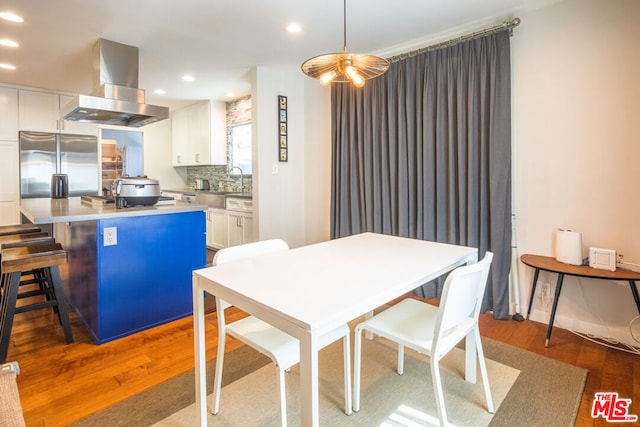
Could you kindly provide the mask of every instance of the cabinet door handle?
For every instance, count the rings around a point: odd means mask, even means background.
[[[195,158],[196,163],[199,163],[200,161],[200,154],[198,153],[196,153]]]

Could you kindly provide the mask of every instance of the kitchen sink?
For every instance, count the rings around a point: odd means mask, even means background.
[[[195,202],[199,204],[203,204],[207,205],[211,208],[216,208],[225,209],[226,205],[225,201],[227,197],[234,197],[251,198],[251,194],[249,193],[234,192],[214,191],[195,191]]]
[[[228,193],[222,192],[204,192],[198,191],[195,195],[195,202],[199,204],[203,204],[207,205],[211,208],[216,208],[225,209],[225,195]]]

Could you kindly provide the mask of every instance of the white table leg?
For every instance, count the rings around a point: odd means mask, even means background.
[[[301,426],[319,427],[319,402],[318,379],[318,349],[314,342],[315,338],[310,334],[305,334],[300,341],[300,370],[301,374],[300,379],[301,417]]]
[[[193,294],[193,311],[194,333],[195,376],[195,385],[196,403],[198,426],[207,427],[206,382],[206,366],[205,343],[204,306],[204,291],[198,287],[198,279],[194,275],[192,284]]]

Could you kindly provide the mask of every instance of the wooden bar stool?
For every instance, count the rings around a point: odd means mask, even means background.
[[[58,266],[67,263],[67,253],[60,244],[54,243],[39,245],[32,245],[13,248],[3,249],[1,263],[3,292],[0,307],[0,363],[5,363],[7,355],[14,315],[20,313],[50,307],[57,308],[57,312],[60,323],[63,327],[66,343],[70,344],[74,341],[65,298]],[[21,276],[23,271],[30,271],[43,268],[50,291],[50,299],[16,307]]]
[[[41,230],[39,227],[33,224],[18,224],[16,225],[12,225],[0,226],[0,236],[4,236],[8,235],[25,233],[40,232]]]
[[[53,238],[46,232],[39,231],[37,232],[30,232],[0,235],[0,250],[7,248],[23,246],[32,244],[43,243],[49,243],[53,241]]]
[[[1,251],[4,249],[13,248],[23,246],[50,243],[54,243],[54,239],[46,232],[35,232],[33,233],[25,233],[0,236],[0,260],[1,258]],[[39,269],[35,270],[22,272],[22,276],[34,277],[30,279],[21,279],[21,285],[26,285],[34,283],[39,283],[42,290],[44,285],[44,276],[42,271]],[[2,283],[0,283],[0,291],[2,288]],[[0,266],[0,268],[0,274],[2,271]]]

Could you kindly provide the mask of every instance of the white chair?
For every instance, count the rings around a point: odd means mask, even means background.
[[[356,412],[360,409],[361,341],[363,329],[398,343],[398,374],[402,375],[404,367],[404,347],[406,346],[429,356],[440,425],[447,426],[447,418],[439,368],[439,362],[457,343],[466,338],[466,351],[473,351],[473,363],[466,365],[466,380],[475,383],[476,354],[478,356],[487,403],[488,412],[494,413],[494,409],[489,384],[478,325],[478,317],[480,312],[490,266],[493,256],[492,252],[487,252],[483,260],[477,263],[457,268],[446,279],[439,307],[412,298],[408,298],[357,325],[355,329],[354,408]]]
[[[292,366],[298,363],[300,358],[299,341],[295,338],[259,319],[253,316],[249,316],[229,324],[225,323],[224,309],[231,305],[216,297],[216,305],[218,324],[218,345],[214,385],[214,403],[213,414],[217,414],[219,410],[219,404],[225,345],[225,335],[228,334],[250,346],[272,359],[276,366],[280,399],[280,407],[281,425],[286,426],[287,419],[286,414],[285,371],[289,371]],[[219,265],[230,262],[242,260],[258,256],[289,250],[288,244],[279,239],[273,239],[221,249],[217,252],[213,260],[213,265]],[[321,348],[342,337],[344,348],[344,376],[345,398],[345,413],[351,416],[352,410],[350,355],[350,328],[345,324],[323,337]],[[260,287],[260,282],[255,284]]]

